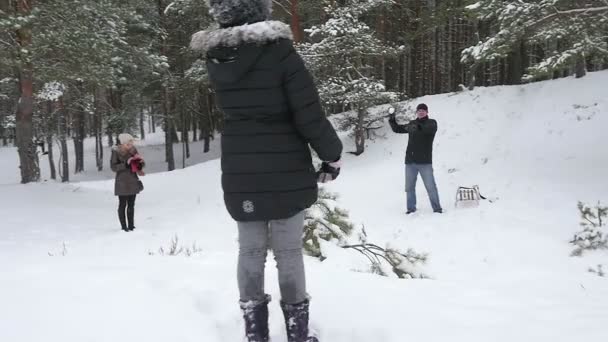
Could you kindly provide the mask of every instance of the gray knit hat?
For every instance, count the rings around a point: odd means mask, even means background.
[[[272,12],[272,0],[207,0],[209,12],[222,28],[231,27],[254,23],[269,20]]]

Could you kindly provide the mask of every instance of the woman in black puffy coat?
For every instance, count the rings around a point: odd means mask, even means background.
[[[271,297],[264,292],[264,267],[268,246],[272,248],[278,265],[282,307],[286,323],[289,342],[318,341],[308,333],[308,316],[309,300],[306,290],[302,250],[302,237],[305,210],[316,202],[318,193],[317,182],[334,180],[339,174],[342,145],[334,129],[323,113],[314,83],[300,56],[294,51],[290,27],[282,22],[270,21],[271,0],[210,0],[210,11],[219,25],[219,29],[198,32],[193,37],[191,47],[205,54],[210,79],[216,92],[218,105],[225,115],[225,124],[222,136],[222,184],[227,210],[237,222],[239,230],[239,251],[238,282],[247,338],[249,342],[268,341],[268,304]],[[313,167],[310,148],[314,150],[323,162],[318,172]]]

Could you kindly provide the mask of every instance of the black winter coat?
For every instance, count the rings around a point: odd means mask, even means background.
[[[296,53],[291,40],[279,34],[263,35],[247,39],[237,35],[229,43],[221,37],[222,31],[239,32],[241,27],[219,30],[220,41],[225,43],[214,46],[212,42],[207,52],[207,66],[211,82],[216,92],[218,106],[224,113],[224,128],[221,144],[222,185],[226,207],[233,218],[238,221],[265,221],[290,217],[311,206],[317,199],[317,181],[309,147],[313,148],[323,161],[337,161],[342,153],[342,145],[334,129],[323,113],[315,85],[300,56]],[[266,22],[252,25],[284,25],[289,30],[287,25],[275,22]]]
[[[437,132],[437,120],[430,119],[427,115],[426,117],[416,119],[405,125],[400,125],[393,119],[388,120],[394,133],[409,133],[409,137],[405,162],[407,164],[432,164],[433,144],[436,132]]]

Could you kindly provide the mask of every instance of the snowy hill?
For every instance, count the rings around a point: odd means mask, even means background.
[[[605,134],[608,123],[608,72],[598,72],[581,79],[564,79],[521,86],[479,88],[474,91],[421,98],[440,125],[435,144],[435,172],[445,215],[432,214],[423,186],[419,180],[419,213],[406,218],[403,159],[407,136],[384,131],[359,158],[347,155],[340,179],[326,188],[340,195],[340,206],[349,210],[354,223],[364,224],[372,241],[430,253],[424,270],[432,279],[404,280],[351,271],[358,267],[360,256],[336,252],[323,262],[307,258],[308,283],[312,301],[311,325],[324,342],[481,341],[599,341],[608,337],[608,280],[586,271],[599,263],[608,268],[608,252],[587,253],[581,258],[570,257],[569,239],[580,227],[576,201],[608,203],[608,157]],[[138,229],[128,234],[118,230],[112,180],[69,184],[0,185],[0,286],[0,341],[22,342],[143,341],[242,341],[242,325],[237,302],[236,274],[236,228],[223,206],[218,159],[182,170],[145,176],[145,192],[137,198],[136,221]],[[272,297],[270,330],[274,342],[285,341],[274,262],[269,256],[266,285]],[[483,195],[498,199],[474,209],[454,209],[456,187],[479,184]],[[167,248],[175,234],[187,247],[195,243],[202,251],[191,256],[158,256],[159,247]],[[2,179],[15,170],[3,166]],[[0,148],[0,160],[7,160],[3,154],[15,152]]]

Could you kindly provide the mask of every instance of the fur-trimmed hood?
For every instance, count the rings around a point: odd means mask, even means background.
[[[282,39],[293,39],[291,28],[285,23],[278,21],[263,21],[255,23],[226,28],[220,28],[210,29],[198,32],[193,35],[190,46],[193,50],[204,53],[216,47],[235,47],[249,43],[256,43],[261,44]]]

